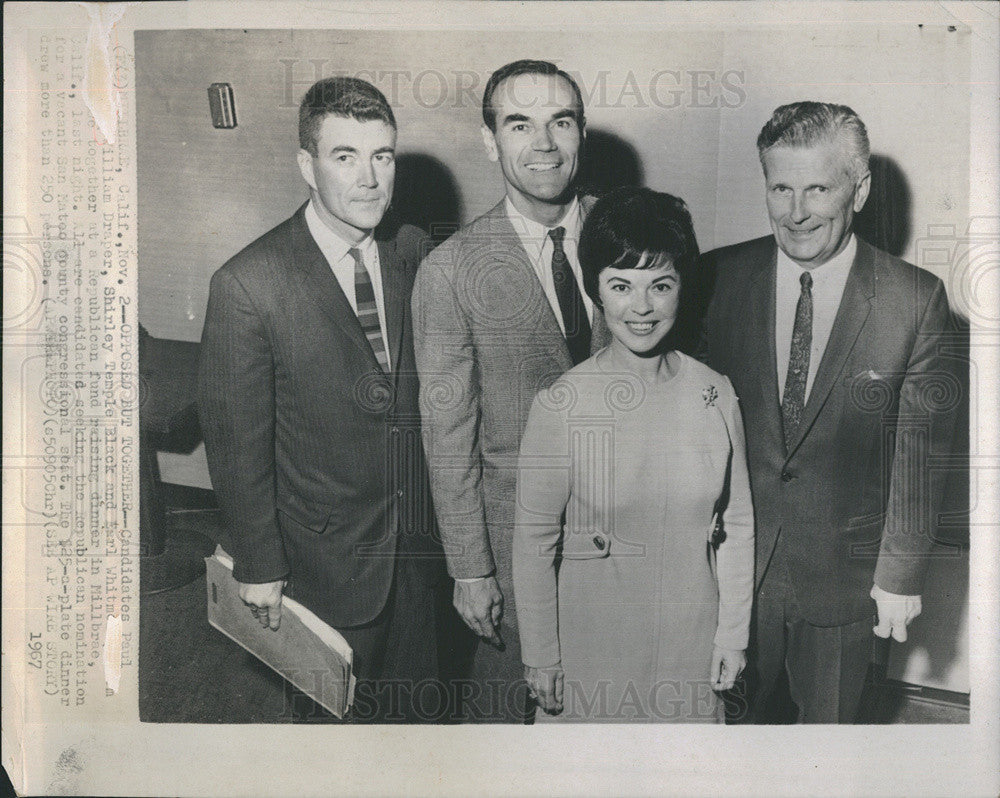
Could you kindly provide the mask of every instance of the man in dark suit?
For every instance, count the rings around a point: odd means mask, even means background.
[[[431,525],[419,427],[418,393],[408,301],[424,238],[419,229],[383,218],[393,193],[396,123],[391,109],[378,89],[359,79],[338,77],[319,81],[306,94],[300,107],[298,164],[311,199],[290,218],[238,253],[213,276],[202,342],[199,407],[213,486],[221,508],[241,597],[263,626],[278,629],[283,594],[294,597],[345,636],[354,649],[358,685],[354,714],[358,720],[419,720],[407,698],[409,685],[437,676],[431,583]]]
[[[704,258],[716,281],[706,321],[708,364],[731,377],[743,407],[756,521],[756,624],[754,652],[759,684],[752,712],[758,723],[773,719],[764,711],[778,676],[784,668],[800,722],[849,723],[855,720],[875,635],[906,640],[906,626],[921,612],[921,590],[941,482],[928,466],[928,457],[947,453],[960,394],[955,361],[948,358],[940,344],[951,323],[944,285],[938,278],[869,245],[852,232],[853,215],[862,209],[869,191],[869,144],[863,121],[846,106],[801,101],[777,109],[758,137],[772,236],[717,250]]]
[[[455,578],[454,606],[478,638],[465,716],[471,721],[524,722],[529,714],[518,641],[511,572],[517,454],[534,394],[608,342],[604,319],[583,291],[575,244],[591,198],[578,197],[574,185],[584,139],[585,121],[581,93],[572,78],[549,62],[524,60],[501,67],[489,79],[484,92],[482,133],[488,157],[501,166],[506,196],[494,208],[459,231],[426,258],[418,273],[413,296],[416,356],[421,379],[423,430],[430,464],[433,494],[450,574]]]

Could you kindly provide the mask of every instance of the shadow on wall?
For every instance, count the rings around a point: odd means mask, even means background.
[[[407,153],[397,156],[393,208],[402,220],[417,225],[430,234],[435,245],[441,243],[460,227],[461,200],[459,187],[450,169],[438,159],[422,153]]]
[[[936,680],[946,679],[953,661],[960,653],[958,634],[968,624],[962,620],[968,608],[969,588],[970,501],[970,480],[975,477],[970,471],[970,402],[974,378],[977,382],[983,377],[970,369],[970,328],[968,322],[955,315],[955,326],[948,338],[948,349],[960,362],[959,378],[961,395],[955,425],[955,432],[952,444],[952,466],[946,472],[943,500],[937,526],[939,546],[947,555],[956,556],[945,573],[953,577],[945,581],[938,599],[939,607],[932,610],[932,617],[939,621],[937,628],[943,630],[943,639],[935,639],[933,644],[927,646],[929,677]],[[978,492],[979,486],[971,485]]]
[[[588,128],[584,154],[580,168],[578,182],[582,193],[600,196],[615,188],[623,186],[640,186],[644,184],[645,175],[637,150],[630,144],[613,133],[604,130]]]
[[[417,225],[429,233],[435,245],[445,240],[460,227],[462,198],[458,184],[451,170],[440,160],[424,153],[405,153],[397,157],[393,208],[398,219]],[[643,184],[644,172],[636,148],[611,132],[599,130],[588,130],[586,148],[579,174],[578,184],[583,192],[599,196],[616,187]]]
[[[956,316],[946,344],[949,354],[962,362],[959,374],[961,397],[950,459],[953,465],[936,476],[944,480],[944,497],[937,520],[935,544],[930,554],[932,559],[925,589],[923,616],[914,625],[912,638],[893,658],[901,656],[904,662],[912,653],[925,658],[925,672],[916,676],[934,683],[948,684],[953,666],[962,649],[960,636],[965,628],[969,586],[969,526],[970,380],[979,379],[975,373],[970,374],[968,322]],[[868,201],[855,220],[855,229],[865,240],[897,257],[902,257],[910,241],[912,230],[912,194],[908,180],[897,162],[889,156],[873,154],[870,161],[871,185]]]
[[[936,396],[943,401],[954,395],[958,402],[954,434],[949,455],[943,458],[932,452],[931,457],[936,466],[928,469],[932,489],[936,480],[943,480],[942,499],[935,522],[935,542],[929,553],[930,561],[922,596],[923,613],[913,622],[907,643],[894,645],[892,677],[958,691],[967,690],[968,673],[957,674],[956,669],[968,648],[967,631],[969,600],[970,480],[977,480],[977,474],[969,469],[970,437],[970,395],[983,389],[977,384],[983,377],[970,367],[970,347],[969,324],[956,315],[942,345],[943,352],[958,362],[956,393],[946,388]],[[978,485],[972,482],[973,495],[978,492]]]
[[[899,165],[892,158],[874,153],[870,158],[871,186],[869,196],[865,206],[855,219],[855,230],[869,243],[897,257],[902,257],[910,238],[911,228],[912,199],[909,184]]]

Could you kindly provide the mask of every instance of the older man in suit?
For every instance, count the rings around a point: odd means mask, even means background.
[[[517,453],[526,418],[535,394],[608,341],[602,315],[584,294],[575,246],[589,199],[577,196],[574,186],[584,139],[585,121],[581,93],[571,77],[549,62],[524,60],[505,65],[492,75],[484,90],[482,134],[488,157],[501,166],[506,196],[494,208],[459,231],[426,258],[418,273],[413,295],[416,356],[420,375],[424,438],[430,464],[433,495],[450,574],[455,578],[454,605],[478,639],[466,704],[466,718],[471,721],[524,722],[529,715],[518,641],[511,572]]]
[[[940,345],[951,324],[945,288],[938,278],[871,246],[852,232],[853,215],[862,209],[869,191],[869,145],[865,125],[849,107],[802,101],[777,108],[756,141],[765,177],[766,205],[774,235],[708,253],[705,261],[714,268],[715,286],[706,321],[708,364],[731,377],[743,407],[757,528],[755,665],[760,679],[752,715],[759,723],[771,720],[764,710],[779,675],[785,669],[800,723],[850,723],[855,720],[875,635],[905,640],[907,624],[921,611],[921,583],[934,533],[934,513],[941,482],[929,467],[928,457],[947,453],[960,393],[956,366]]]
[[[263,626],[278,628],[283,594],[292,596],[342,632],[354,649],[354,667],[359,680],[354,715],[357,720],[421,720],[406,696],[410,685],[437,676],[430,567],[424,554],[433,549],[422,451],[409,298],[424,239],[419,229],[383,218],[393,193],[396,121],[383,95],[366,81],[339,77],[318,81],[305,95],[300,108],[298,165],[311,197],[296,213],[232,258],[213,276],[202,342],[199,407],[213,486],[222,510],[240,596]]]

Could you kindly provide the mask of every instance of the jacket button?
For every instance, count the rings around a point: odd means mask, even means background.
[[[398,490],[397,490],[396,494],[398,498],[403,498],[404,494],[404,490],[400,489]]]
[[[596,548],[603,551],[605,548],[606,544],[603,538],[598,535],[593,536],[593,541]]]
[[[783,471],[781,475],[782,482],[789,482],[793,479],[793,475],[787,471]]]

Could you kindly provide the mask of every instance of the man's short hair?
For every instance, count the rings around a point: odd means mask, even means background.
[[[381,121],[396,129],[395,117],[384,95],[375,86],[361,79],[344,76],[336,76],[323,79],[312,85],[301,101],[299,113],[299,147],[316,156],[318,132],[325,116],[335,115],[360,121]]]
[[[859,179],[869,171],[870,145],[865,125],[855,111],[848,106],[810,101],[801,101],[777,107],[771,118],[763,127],[757,139],[757,149],[763,165],[763,155],[774,146],[808,147],[823,141],[846,142],[855,179]]]
[[[579,130],[584,128],[584,107],[581,91],[576,81],[566,72],[549,61],[522,59],[505,65],[494,71],[485,86],[482,107],[483,121],[491,131],[496,132],[496,108],[492,102],[497,88],[504,80],[522,75],[531,74],[550,76],[558,76],[566,80],[572,88],[576,100],[575,117]]]

